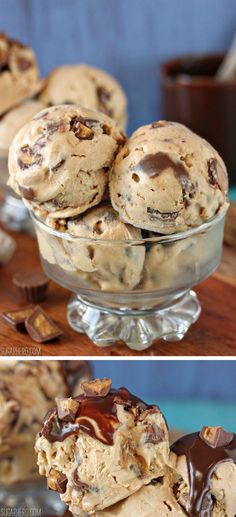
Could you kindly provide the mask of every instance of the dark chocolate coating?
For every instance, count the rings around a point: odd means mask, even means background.
[[[213,447],[201,438],[199,433],[194,433],[181,438],[172,445],[171,450],[178,456],[185,455],[187,464],[189,479],[189,502],[187,510],[190,517],[211,517],[213,506],[213,500],[210,493],[211,487],[212,477],[218,466],[222,463],[231,461],[236,463],[236,435],[234,435],[230,443],[226,445],[217,447]]]
[[[74,398],[80,402],[75,421],[69,423],[61,421],[58,417],[57,408],[50,410],[46,416],[40,435],[45,437],[49,442],[62,441],[72,435],[77,434],[81,431],[85,433],[107,445],[113,445],[113,439],[114,433],[119,423],[117,415],[117,408],[116,404],[121,404],[129,410],[134,408],[138,417],[143,411],[150,410],[159,413],[159,409],[155,406],[146,405],[142,400],[133,395],[125,388],[120,388],[117,390],[113,389],[104,397],[88,397],[81,395]],[[90,419],[95,422],[99,430],[98,434]]]

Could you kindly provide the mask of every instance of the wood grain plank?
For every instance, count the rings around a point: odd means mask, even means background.
[[[225,246],[222,264],[217,273],[196,288],[202,305],[202,313],[197,323],[191,327],[186,337],[181,342],[173,343],[158,341],[149,349],[141,353],[132,351],[123,344],[119,343],[108,348],[98,348],[84,335],[76,333],[69,327],[66,317],[66,305],[70,295],[68,291],[51,282],[48,299],[42,305],[48,313],[58,324],[64,333],[63,338],[56,343],[40,345],[34,343],[28,335],[16,333],[0,322],[0,355],[9,355],[70,356],[135,356],[223,356],[227,355],[232,356],[236,355],[236,253],[229,248]],[[18,303],[17,292],[12,283],[12,276],[19,269],[25,267],[31,269],[40,270],[40,264],[37,243],[33,238],[23,234],[12,234],[17,242],[17,250],[13,259],[0,269],[0,312],[16,307]]]

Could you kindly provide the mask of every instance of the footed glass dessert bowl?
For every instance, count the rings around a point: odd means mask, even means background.
[[[36,231],[42,264],[47,275],[53,280],[74,293],[68,305],[67,312],[69,324],[76,332],[85,333],[97,346],[106,347],[120,340],[133,350],[141,351],[146,349],[157,339],[163,339],[167,341],[177,341],[182,339],[192,324],[199,318],[201,307],[196,294],[191,288],[212,274],[220,263],[222,250],[224,224],[226,209],[225,209],[206,223],[187,231],[165,236],[144,231],[146,237],[138,240],[107,240],[74,236],[67,232],[55,230],[31,212]]]

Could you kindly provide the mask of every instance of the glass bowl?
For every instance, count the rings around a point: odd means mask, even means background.
[[[6,227],[15,231],[25,231],[28,233],[32,234],[33,232],[32,222],[28,210],[21,199],[7,186],[8,176],[8,160],[7,156],[0,156],[0,188],[3,193],[3,199],[0,206],[0,220],[4,225]]]
[[[119,340],[123,341],[132,349],[139,351],[146,349],[157,339],[161,338],[167,341],[176,341],[182,339],[192,323],[197,322],[201,309],[197,295],[191,288],[211,275],[220,263],[222,250],[224,224],[226,208],[212,219],[198,227],[185,232],[164,236],[149,233],[147,239],[120,241],[78,237],[62,231],[56,231],[31,212],[36,231],[42,264],[47,275],[53,280],[74,293],[68,305],[67,312],[69,324],[78,332],[87,334],[97,346],[108,346]]]

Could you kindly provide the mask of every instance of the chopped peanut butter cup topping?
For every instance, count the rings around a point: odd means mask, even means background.
[[[96,379],[91,381],[82,383],[82,387],[84,392],[87,397],[105,397],[110,391],[112,385],[112,381],[107,378],[105,378],[101,380],[100,379]]]

